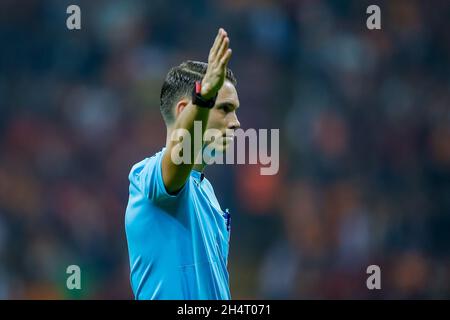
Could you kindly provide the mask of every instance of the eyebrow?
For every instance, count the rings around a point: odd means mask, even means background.
[[[239,108],[239,105],[235,105],[234,103],[228,102],[223,102],[218,104],[217,103],[217,107],[223,107],[227,106],[231,107],[236,110],[237,109]]]

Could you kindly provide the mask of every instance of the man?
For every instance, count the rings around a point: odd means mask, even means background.
[[[125,221],[131,273],[131,283],[136,299],[230,299],[229,280],[227,268],[229,241],[229,214],[221,209],[210,183],[204,176],[203,171],[206,165],[203,161],[196,161],[204,148],[203,136],[206,129],[215,129],[220,131],[222,139],[216,139],[211,143],[215,152],[224,152],[231,142],[233,130],[240,127],[236,114],[239,102],[235,87],[236,81],[232,73],[227,67],[231,54],[227,33],[221,27],[209,52],[208,63],[188,61],[170,70],[162,87],[161,96],[161,111],[167,127],[166,147],[156,154],[134,165],[130,173],[129,201],[126,211]],[[187,132],[191,137],[192,145],[195,146],[194,122],[201,123],[201,149],[193,147],[189,160],[178,164],[173,158],[178,141],[172,138],[176,132]]]

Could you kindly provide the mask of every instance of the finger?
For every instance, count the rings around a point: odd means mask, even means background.
[[[210,55],[214,54],[217,49],[216,49],[220,43],[221,38],[222,36],[223,30],[224,29],[220,28],[216,36],[213,44],[210,50]]]
[[[230,59],[232,54],[232,50],[231,49],[227,49],[225,53],[220,61],[220,65],[223,67],[226,67]]]
[[[217,55],[217,60],[219,60],[220,61],[228,48],[229,44],[230,41],[228,37],[225,37],[221,44],[221,45],[218,50]]]
[[[226,31],[221,28],[214,44],[212,48],[211,47],[210,55],[214,58],[216,57],[223,42],[223,41],[227,36],[227,35]]]

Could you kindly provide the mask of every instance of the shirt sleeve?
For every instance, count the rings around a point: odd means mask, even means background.
[[[168,193],[164,184],[162,177],[162,168],[161,163],[163,155],[163,151],[150,158],[147,158],[133,166],[129,176],[130,183],[134,183],[137,189],[147,198],[151,201],[156,202],[168,199],[175,199],[183,190],[185,186],[177,194],[173,195]]]

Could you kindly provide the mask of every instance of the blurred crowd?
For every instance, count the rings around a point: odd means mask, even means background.
[[[34,298],[132,299],[124,224],[124,215],[128,194],[128,172],[133,164],[159,151],[165,142],[166,130],[158,107],[161,84],[169,68],[189,59],[206,61],[209,48],[219,27],[224,27],[230,36],[233,55],[230,66],[237,78],[241,106],[238,115],[243,128],[280,128],[280,174],[261,177],[258,165],[219,165],[205,170],[223,207],[230,207],[232,218],[229,269],[233,299],[450,298],[450,35],[448,23],[450,1],[355,1],[293,0],[186,1],[146,0],[106,1],[29,0],[25,1],[1,0],[0,11],[0,299]],[[71,31],[66,28],[66,7],[77,3],[81,9],[81,30]],[[381,9],[381,30],[366,29],[366,7],[377,3]],[[67,267],[73,264],[81,266],[82,290],[67,290]],[[367,266],[378,265],[381,270],[381,290],[367,290]]]

